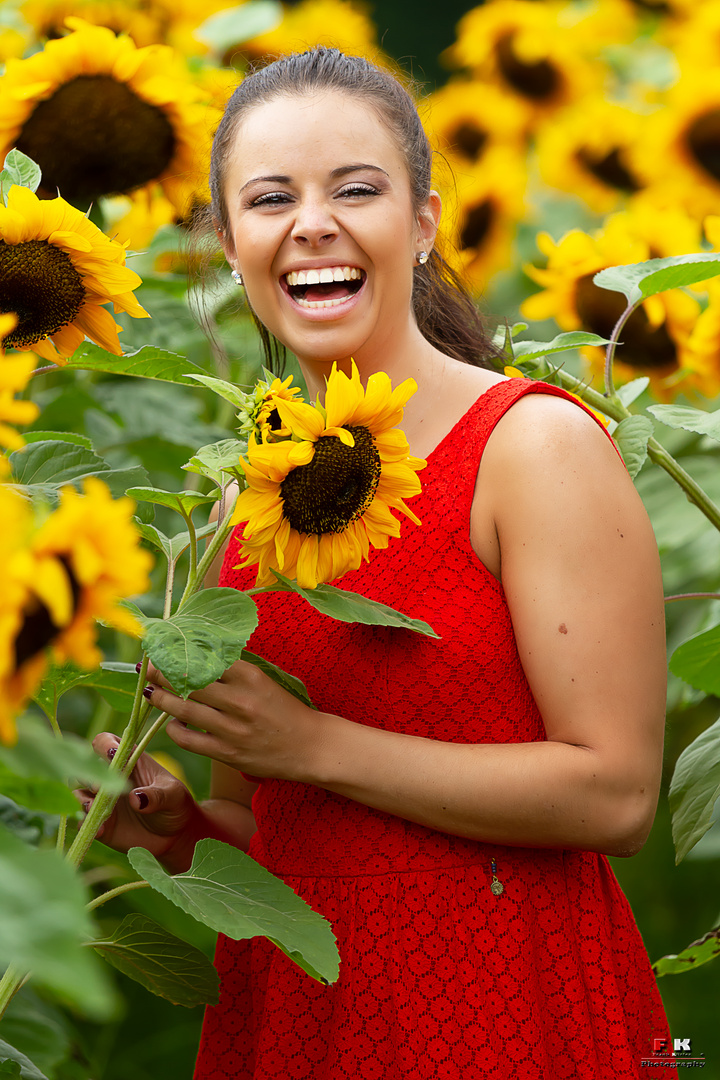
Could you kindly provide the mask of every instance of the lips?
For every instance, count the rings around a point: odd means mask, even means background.
[[[290,298],[302,308],[319,309],[338,306],[348,301],[362,288],[366,275],[362,269],[348,265],[336,265],[289,271],[283,276],[282,282]]]

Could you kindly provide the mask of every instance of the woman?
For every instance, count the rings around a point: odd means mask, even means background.
[[[310,980],[268,941],[219,941],[217,963],[223,979],[221,1003],[207,1015],[195,1077],[430,1078],[634,1078],[666,1023],[642,941],[604,855],[632,855],[642,846],[653,820],[660,778],[665,682],[663,592],[652,530],[613,444],[595,420],[560,390],[524,380],[507,380],[482,365],[491,352],[470,302],[453,286],[434,247],[441,203],[430,187],[430,152],[411,99],[390,76],[333,50],[318,49],[279,61],[246,79],[235,93],[216,137],[211,181],[215,225],[228,261],[262,327],[298,356],[312,400],[336,361],[348,373],[353,356],[364,381],[376,370],[419,384],[402,421],[413,454],[429,460],[413,509],[422,521],[341,584],[431,622],[439,642],[398,630],[333,623],[284,593],[258,597],[266,613],[250,646],[303,679],[319,711],[312,711],[244,662],[183,703],[151,669],[150,702],[175,716],[166,729],[177,745],[213,758],[212,798],[202,805],[146,757],[138,766],[134,789],[104,826],[103,841],[121,849],[143,843],[174,872],[188,867],[196,839],[211,835],[236,844],[281,876],[334,924],[342,961],[339,983],[326,988]],[[240,537],[233,537],[218,573],[220,584],[249,587],[253,572],[237,569]],[[330,268],[333,282],[300,287],[295,272]],[[103,735],[96,748],[112,755],[116,737]]]

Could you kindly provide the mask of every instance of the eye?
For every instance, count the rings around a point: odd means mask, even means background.
[[[346,198],[358,198],[370,196],[375,196],[381,194],[379,190],[371,185],[359,183],[354,183],[344,187],[337,193],[337,197]]]
[[[284,192],[269,192],[252,199],[249,205],[252,207],[263,206],[276,206],[283,205],[291,201],[291,196]]]

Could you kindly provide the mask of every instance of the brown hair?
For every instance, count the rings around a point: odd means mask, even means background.
[[[210,181],[212,218],[224,234],[228,231],[229,221],[224,189],[226,163],[242,119],[251,108],[279,96],[292,96],[320,91],[334,90],[367,101],[397,139],[406,161],[414,210],[417,214],[426,205],[431,189],[432,151],[412,97],[392,75],[359,57],[347,55],[334,48],[316,47],[304,52],[285,56],[245,77],[228,102],[213,142]],[[465,287],[437,249],[433,247],[428,262],[415,268],[412,299],[417,324],[425,338],[444,353],[476,366],[493,368],[491,357],[499,355],[486,332],[481,316]],[[256,317],[269,363],[279,358],[278,344]]]

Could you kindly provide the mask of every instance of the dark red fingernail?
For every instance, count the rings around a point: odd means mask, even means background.
[[[87,814],[89,810],[90,806],[90,803],[91,802],[87,801],[82,803],[82,807],[83,811]]]
[[[150,698],[156,688],[151,684],[147,684],[143,690],[143,694],[147,700]]]
[[[107,756],[109,760],[112,760],[116,754],[117,750],[117,747],[111,747],[107,752]]]
[[[139,804],[139,808],[142,810],[146,808],[149,803],[149,799],[146,793],[142,791],[135,791],[134,793],[138,800]]]
[[[135,667],[136,673],[140,673],[142,667],[142,663],[138,662]]]

